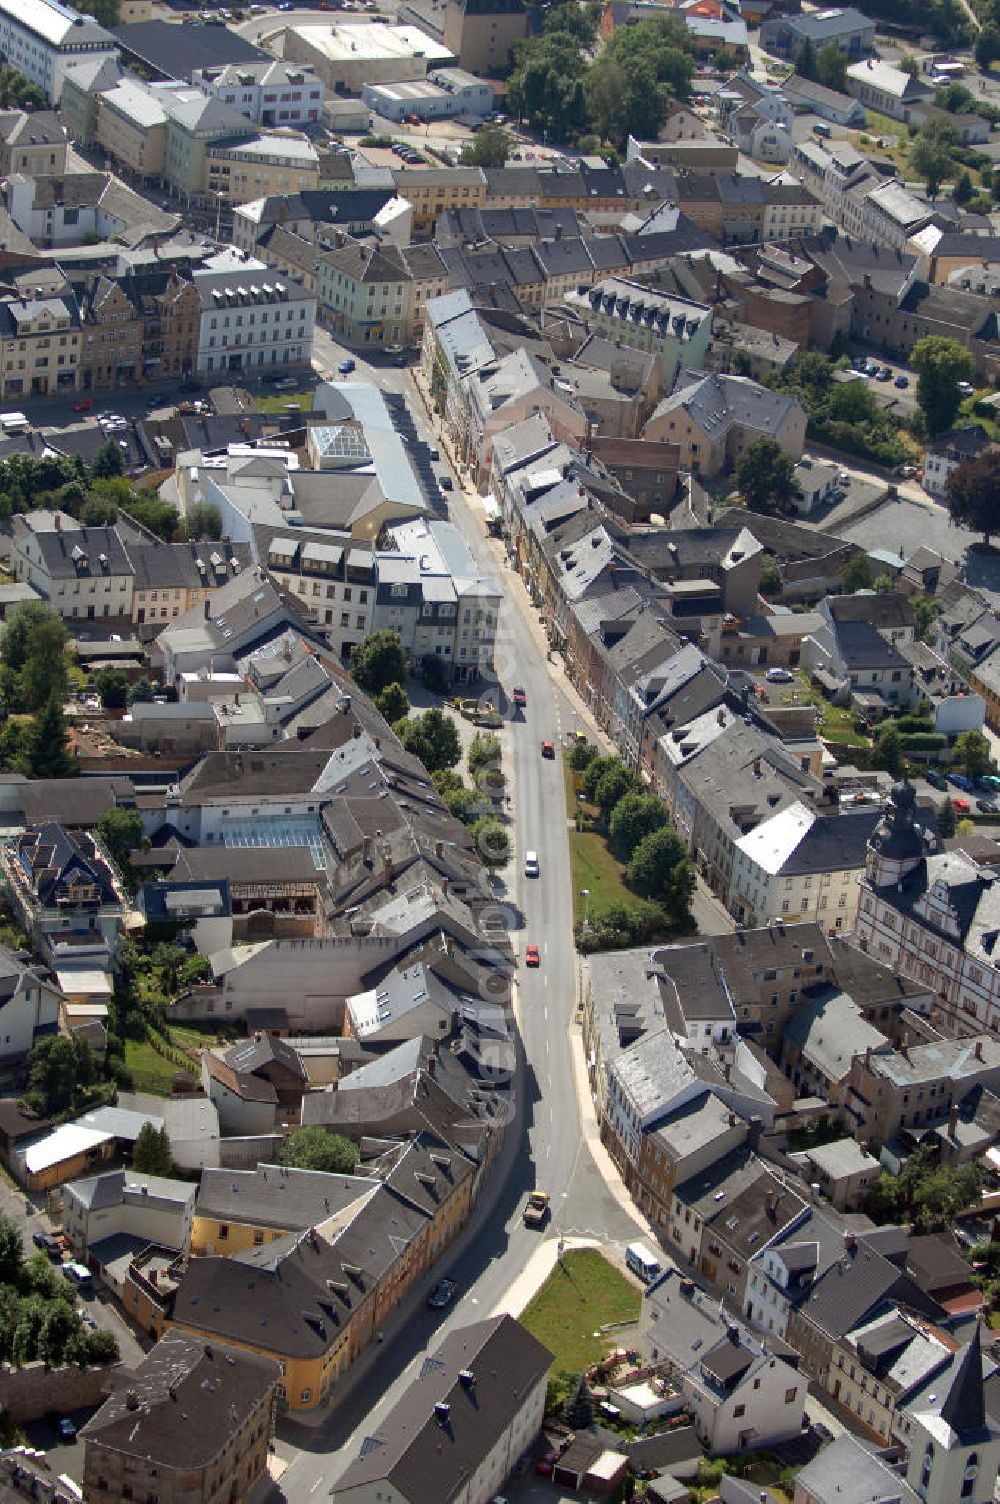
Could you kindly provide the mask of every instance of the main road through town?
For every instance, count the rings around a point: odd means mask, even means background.
[[[543,652],[507,590],[499,619],[496,664],[500,684],[525,688],[528,708],[510,723],[504,741],[512,746],[514,782],[513,815],[517,852],[501,902],[509,904],[518,954],[530,943],[538,945],[542,962],[537,971],[517,967],[517,1006],[524,1059],[511,1093],[514,1116],[504,1154],[484,1188],[470,1232],[438,1270],[457,1279],[460,1291],[444,1319],[427,1310],[421,1289],[386,1326],[383,1342],[361,1360],[366,1370],[341,1397],[334,1393],[329,1416],[317,1425],[282,1422],[278,1453],[295,1446],[279,1488],[293,1504],[322,1495],[387,1408],[399,1397],[429,1343],[433,1348],[447,1330],[485,1317],[501,1303],[543,1237],[585,1236],[619,1246],[635,1233],[635,1225],[608,1190],[581,1136],[569,1039],[577,998],[577,960],[573,940],[573,907],[561,761],[541,758],[541,741],[559,743],[574,726],[573,708],[552,681]],[[437,443],[410,372],[359,362],[352,379],[367,379],[406,398],[420,440]],[[449,511],[484,569],[497,573],[497,561],[457,484]],[[520,1216],[526,1192],[537,1185],[551,1193],[553,1217],[543,1233],[524,1228]],[[335,371],[340,350],[320,333],[315,362],[327,375]],[[537,851],[541,873],[538,879],[523,878],[523,852]]]

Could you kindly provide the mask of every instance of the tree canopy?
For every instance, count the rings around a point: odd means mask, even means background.
[[[37,711],[53,698],[61,700],[66,693],[67,669],[65,651],[67,632],[59,616],[52,608],[40,601],[26,601],[14,606],[0,631],[0,694],[8,711],[20,712]]]
[[[511,155],[514,147],[514,138],[511,133],[499,126],[489,126],[481,128],[462,149],[459,159],[460,165],[469,165],[487,168],[498,168],[503,167]]]
[[[609,824],[609,847],[620,860],[627,862],[641,841],[648,835],[666,825],[668,821],[666,808],[660,799],[654,794],[635,791],[624,795],[614,807]]]
[[[928,193],[932,199],[936,196],[942,184],[952,173],[955,165],[954,152],[957,142],[957,133],[951,122],[940,117],[933,117],[923,122],[913,142],[910,154],[910,164],[914,172],[925,179]]]
[[[148,847],[141,816],[137,810],[119,807],[107,810],[99,817],[96,827],[96,834],[102,846],[131,887],[135,884],[130,859],[133,852]]]
[[[341,1174],[352,1174],[358,1160],[358,1152],[354,1144],[343,1136],[329,1133],[321,1126],[313,1125],[297,1129],[285,1141],[280,1154],[280,1162],[284,1165],[297,1168]]]
[[[141,1173],[166,1177],[170,1177],[175,1171],[169,1134],[164,1126],[157,1128],[148,1121],[141,1128],[135,1142],[132,1161],[133,1169]]]
[[[351,653],[351,674],[361,688],[371,695],[376,695],[391,684],[401,684],[405,681],[407,668],[405,652],[400,633],[387,629],[380,629],[367,635],[362,642],[354,646]]]
[[[625,879],[627,885],[642,897],[655,900],[675,919],[685,919],[689,916],[690,902],[696,886],[695,873],[682,838],[672,826],[666,825],[647,835],[638,843],[626,868]]]
[[[432,707],[419,716],[403,721],[397,730],[404,748],[419,759],[431,774],[441,769],[454,767],[461,758],[461,745],[454,719],[436,707]]]
[[[963,461],[950,472],[945,485],[945,500],[953,521],[983,534],[987,547],[991,537],[1000,531],[1000,451],[987,451],[977,458]]]
[[[29,1099],[41,1114],[56,1115],[76,1104],[79,1098],[95,1081],[97,1074],[96,1058],[89,1044],[75,1035],[53,1035],[41,1038],[33,1045],[28,1058]]]
[[[791,457],[774,438],[764,435],[748,445],[738,459],[736,467],[736,482],[741,499],[749,509],[762,513],[789,510],[801,492],[794,475],[794,462]]]

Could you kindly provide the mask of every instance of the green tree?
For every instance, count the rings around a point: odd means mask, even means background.
[[[848,63],[847,55],[843,53],[834,41],[821,48],[816,57],[816,75],[818,82],[827,87],[843,93],[848,92],[846,71]]]
[[[128,704],[143,703],[150,703],[154,700],[156,692],[153,683],[145,675],[133,683],[128,692]]]
[[[512,848],[509,833],[503,823],[496,816],[483,816],[472,825],[470,831],[476,851],[483,863],[490,869],[500,869],[509,862]]]
[[[939,191],[941,185],[954,169],[954,152],[957,142],[956,130],[949,120],[933,116],[921,126],[912,144],[910,155],[910,164],[913,171],[925,180],[929,196],[933,199]]]
[[[80,521],[86,526],[110,526],[116,522],[119,514],[119,509],[117,503],[107,496],[91,495],[82,503],[80,511]]]
[[[377,710],[390,725],[394,725],[408,716],[410,709],[409,698],[400,683],[394,682],[387,685],[376,694],[374,701]]]
[[[545,33],[564,32],[575,38],[584,49],[592,48],[597,38],[599,14],[595,14],[594,10],[572,0],[562,0],[562,3],[551,6],[546,14],[543,27]]]
[[[967,776],[972,779],[979,779],[990,773],[992,765],[991,748],[987,739],[980,731],[968,730],[957,737],[954,750],[957,758],[963,763]]]
[[[73,1104],[79,1091],[85,1091],[96,1078],[96,1061],[89,1044],[74,1035],[45,1036],[33,1045],[28,1058],[28,1075],[30,1096],[43,1114],[52,1115],[60,1113]]]
[[[443,768],[455,767],[461,758],[461,743],[454,720],[437,707],[431,707],[420,716],[403,722],[398,731],[402,744],[407,751],[420,759],[431,773]]]
[[[585,127],[588,121],[583,79],[588,67],[583,51],[576,39],[565,32],[555,32],[518,43],[513,50],[514,64],[508,80],[508,106],[519,120],[526,120],[534,132],[558,141],[573,140]]]
[[[118,1343],[114,1334],[103,1328],[92,1331],[88,1331],[85,1335],[82,1357],[86,1366],[102,1366],[118,1362],[120,1357]]]
[[[78,770],[69,748],[67,730],[61,702],[53,696],[36,715],[27,740],[27,757],[32,777],[39,779],[50,778],[67,778],[75,775]]]
[[[964,168],[954,184],[952,194],[953,200],[960,205],[967,204],[974,194],[973,184],[968,171]]]
[[[462,149],[459,159],[459,164],[490,168],[503,168],[514,152],[515,141],[511,133],[499,126],[489,126],[481,128]]]
[[[156,1128],[152,1123],[148,1122],[143,1124],[136,1139],[133,1151],[132,1166],[136,1172],[170,1178],[174,1173],[174,1164],[169,1134],[164,1126]]]
[[[280,1162],[284,1165],[297,1168],[346,1175],[352,1174],[357,1163],[358,1153],[354,1144],[343,1136],[329,1133],[319,1125],[313,1125],[296,1129],[285,1141],[280,1154]]]
[[[73,8],[83,14],[93,16],[99,25],[108,29],[115,27],[120,23],[119,0],[72,0]]]
[[[626,94],[627,82],[624,68],[610,56],[605,53],[598,58],[588,71],[584,86],[587,109],[595,132],[600,139],[610,141],[622,141],[625,137]]]
[[[894,588],[894,581],[892,576],[888,573],[882,573],[874,578],[873,587],[876,593],[881,594],[886,594],[891,593]]]
[[[583,773],[598,756],[598,749],[594,744],[587,741],[575,741],[570,754],[570,767],[575,772]]]
[[[432,693],[444,694],[448,688],[449,678],[447,663],[441,655],[435,654],[428,654],[422,659],[421,671],[425,687]]]
[[[689,915],[690,901],[695,889],[695,874],[682,838],[672,826],[667,825],[646,836],[636,847],[626,868],[625,881],[630,888],[641,896],[659,902],[678,920]]]
[[[3,662],[3,694],[9,710],[35,711],[53,698],[63,699],[66,690],[67,670],[65,651],[67,632],[55,610],[40,602],[31,601],[18,604],[10,613],[0,631],[0,658]]]
[[[116,440],[110,438],[97,450],[90,467],[91,475],[96,479],[107,479],[122,475],[125,468],[122,449]]]
[[[904,53],[900,58],[897,64],[899,71],[906,73],[913,77],[919,77],[920,66],[917,60],[912,54]]]
[[[937,820],[938,832],[942,839],[952,838],[956,833],[956,814],[952,800],[948,797],[940,802],[937,809]]]
[[[351,653],[351,673],[358,685],[369,694],[376,695],[390,684],[401,684],[406,678],[406,656],[400,633],[386,629],[380,629],[367,635],[362,642],[354,646]]]
[[[895,724],[890,721],[879,727],[875,739],[879,765],[894,777],[898,777],[902,769],[902,743],[900,733]]]
[[[53,1302],[46,1310],[37,1335],[37,1355],[48,1370],[61,1366],[72,1343],[80,1331],[80,1321],[73,1307],[61,1302]]]
[[[154,492],[132,490],[127,503],[123,507],[135,521],[147,528],[164,541],[174,541],[180,531],[181,519],[175,507],[164,501]]]
[[[11,1286],[19,1282],[24,1262],[24,1253],[21,1229],[10,1217],[0,1214],[0,1286]]]
[[[768,436],[763,436],[747,446],[738,459],[735,472],[738,491],[745,505],[752,510],[763,513],[788,510],[801,492],[794,476],[794,461],[776,440]]]
[[[44,110],[50,106],[43,90],[37,85],[31,82],[17,69],[5,65],[0,68],[0,109]]]
[[[609,847],[621,861],[628,862],[639,843],[648,835],[666,825],[668,821],[666,809],[657,796],[636,791],[623,796],[612,811],[609,824]]]
[[[452,769],[448,768],[438,770],[432,774],[432,781],[450,814],[464,823],[469,823],[474,810],[481,802],[476,792],[466,786],[461,776]]]
[[[808,36],[803,42],[796,60],[796,73],[803,79],[818,82],[817,62],[815,46]]]
[[[730,368],[733,374],[747,377],[751,376],[752,362],[749,352],[741,347],[737,346],[731,352],[729,359]]]
[[[94,676],[93,687],[105,709],[123,709],[128,703],[128,679],[122,670],[107,667],[102,669]]]
[[[992,63],[1000,58],[1000,27],[995,21],[991,21],[982,27],[976,39],[974,53],[976,62],[980,69],[988,73]]]
[[[474,780],[480,771],[495,764],[499,764],[501,753],[499,738],[492,732],[478,732],[473,738],[466,757],[469,774]]]
[[[867,556],[859,551],[848,562],[844,569],[842,577],[842,588],[844,594],[854,594],[861,590],[872,589],[872,572]]]
[[[149,843],[145,836],[141,814],[135,809],[116,807],[104,812],[99,818],[95,828],[97,836],[103,848],[131,886],[134,882],[130,859],[133,852],[148,848]]]
[[[188,508],[184,518],[187,540],[196,541],[206,540],[215,541],[222,539],[222,519],[218,507],[211,503],[199,502]]]
[[[562,1411],[562,1421],[575,1431],[586,1430],[593,1422],[593,1406],[584,1375],[579,1374],[574,1377],[571,1389]]]
[[[916,635],[919,641],[929,642],[931,638],[933,623],[941,613],[942,608],[939,602],[935,601],[924,595],[919,595],[911,598],[911,605],[913,612]]]
[[[638,781],[635,774],[618,759],[612,758],[596,784],[594,797],[604,819],[609,820],[613,810],[624,796],[638,787]]]
[[[952,521],[983,534],[985,546],[989,547],[991,537],[1000,531],[1000,451],[986,451],[977,458],[963,461],[949,473],[945,487],[945,499]]]
[[[605,772],[613,766],[624,766],[619,757],[615,756],[596,756],[588,760],[581,782],[583,792],[588,801],[592,803],[596,803],[596,791],[598,783]]]
[[[782,588],[782,580],[779,563],[773,554],[765,554],[762,559],[759,586],[760,593],[765,596],[780,595]]]

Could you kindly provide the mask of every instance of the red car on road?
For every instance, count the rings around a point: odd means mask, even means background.
[[[541,747],[541,754],[543,758],[554,759],[555,755],[554,746],[552,741],[547,740],[542,742]]]
[[[523,687],[515,687],[512,692],[513,701],[515,705],[522,708],[526,706],[526,693]]]
[[[952,803],[954,811],[958,814],[965,815],[970,813],[971,807],[968,800],[960,798],[953,798]]]
[[[532,944],[527,946],[525,952],[525,966],[530,967],[536,968],[540,966],[540,959],[539,950],[537,945]]]
[[[92,399],[86,398],[73,403],[72,408],[72,412],[89,412],[92,408]]]

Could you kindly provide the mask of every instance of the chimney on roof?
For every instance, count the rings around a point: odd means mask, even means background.
[[[974,1048],[974,1058],[981,1063],[983,1062],[983,1048],[981,1039],[977,1039]]]
[[[952,1102],[949,1114],[948,1132],[949,1137],[954,1137],[956,1132],[957,1126],[959,1109],[957,1102]]]
[[[364,836],[362,844],[362,859],[365,864],[370,863],[371,857],[371,836]]]
[[[206,598],[204,602],[204,619],[208,622],[211,618],[211,606],[210,599]]]
[[[749,1120],[748,1129],[747,1143],[750,1150],[755,1151],[759,1148],[763,1127],[763,1119],[758,1115],[752,1115]]]
[[[844,1248],[846,1253],[853,1254],[856,1249],[856,1239],[853,1233],[848,1231],[844,1233]]]
[[[436,1076],[437,1059],[436,1054],[432,1054],[427,1058],[426,1066],[427,1074],[432,1077]]]

